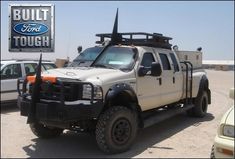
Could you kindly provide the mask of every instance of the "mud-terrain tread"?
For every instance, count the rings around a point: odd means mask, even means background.
[[[96,130],[96,137],[97,143],[100,149],[104,152],[110,154],[122,152],[126,151],[132,143],[136,135],[138,127],[137,119],[137,115],[135,114],[129,109],[125,107],[121,106],[113,106],[107,110],[102,114],[101,115],[97,123]],[[130,111],[131,114],[132,112],[134,119],[135,117],[136,122],[134,123],[132,123],[135,130],[136,127],[136,131],[132,137],[131,141],[127,149],[118,150],[114,150],[110,149],[105,140],[105,127],[108,123],[110,119],[116,113],[120,111]]]
[[[202,118],[203,117],[206,115],[208,106],[208,96],[206,91],[203,91],[196,100],[195,103],[195,107],[193,107],[193,115],[196,117]],[[202,104],[201,106],[203,98],[206,98],[206,102],[207,102],[205,113],[203,110],[202,112]]]
[[[208,95],[206,91],[204,91],[200,93],[196,98],[194,104],[196,105],[191,109],[187,110],[187,113],[189,116],[202,118],[203,117],[206,115],[208,107]],[[207,104],[205,112],[202,111],[202,101],[205,96]]]

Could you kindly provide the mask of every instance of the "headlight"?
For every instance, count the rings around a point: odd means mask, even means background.
[[[84,85],[83,86],[83,93],[82,98],[85,99],[91,99],[92,88],[91,85],[87,84],[86,84]],[[101,87],[97,86],[94,86],[94,99],[102,99],[102,91]]]
[[[228,125],[224,125],[223,128],[223,134],[224,136],[233,137],[234,139],[234,126]]]

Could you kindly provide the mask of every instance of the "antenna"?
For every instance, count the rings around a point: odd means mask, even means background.
[[[115,20],[113,28],[113,31],[111,37],[111,44],[113,45],[117,44],[120,40],[120,35],[118,33],[118,8],[117,8]]]
[[[113,28],[113,31],[110,37],[111,37],[111,41],[107,43],[95,59],[90,66],[92,67],[96,62],[109,46],[113,45],[118,44],[119,38],[120,40],[120,35],[118,33],[118,8],[117,8],[115,20]]]
[[[40,55],[39,63],[37,67],[36,76],[35,82],[34,84],[31,99],[32,97],[31,101],[29,111],[27,122],[29,125],[29,123],[33,123],[36,122],[35,111],[36,113],[36,104],[39,100],[40,90],[41,79],[41,75],[42,59],[42,52]]]

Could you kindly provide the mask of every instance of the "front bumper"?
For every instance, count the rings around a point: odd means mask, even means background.
[[[234,158],[234,139],[225,137],[221,137],[217,135],[215,138],[214,147],[214,152],[215,158]]]
[[[42,100],[41,98],[40,102],[36,103],[36,107],[35,116],[38,121],[45,121],[66,122],[72,121],[87,120],[91,120],[98,117],[101,112],[103,107],[103,103],[100,101],[94,101],[91,105],[90,101],[77,101],[77,103],[73,102],[73,104],[66,104],[66,101],[63,105],[59,102]],[[28,116],[31,104],[31,100],[18,96],[18,106],[20,107],[20,111],[22,116]]]
[[[35,119],[40,122],[54,122],[59,123],[64,122],[64,123],[81,121],[88,120],[92,120],[98,117],[102,110],[104,105],[103,100],[103,92],[101,99],[94,99],[94,91],[95,93],[94,85],[91,83],[68,79],[60,80],[56,80],[55,84],[47,81],[41,81],[39,89],[38,96],[34,97],[34,99],[37,98],[37,100],[32,100],[33,96],[29,91],[27,87],[28,82],[26,77],[25,79],[18,79],[17,85],[17,89],[19,94],[18,99],[18,107],[20,107],[21,115],[24,116],[33,117],[33,121]],[[83,88],[83,85],[91,85],[91,99],[84,99],[79,96],[80,91],[75,91]],[[47,83],[47,89],[42,92],[43,88],[43,84]],[[48,89],[52,87],[51,86],[55,86],[56,90]],[[48,96],[42,96],[46,94],[46,93],[50,94],[49,99]],[[77,98],[69,98],[78,94]],[[39,101],[33,104],[32,101]],[[19,86],[22,85],[22,88]]]

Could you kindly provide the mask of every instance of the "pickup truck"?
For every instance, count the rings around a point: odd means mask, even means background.
[[[100,149],[107,153],[117,153],[127,151],[133,143],[137,133],[138,129],[147,127],[185,111],[191,116],[198,117],[204,117],[207,113],[207,108],[211,101],[211,95],[209,87],[209,81],[204,70],[200,66],[202,54],[201,49],[197,51],[178,51],[175,46],[173,50],[169,42],[170,38],[157,33],[150,34],[141,32],[135,33],[117,33],[117,14],[112,34],[97,34],[100,39],[97,47],[101,47],[100,51],[98,55],[89,67],[73,67],[61,68],[50,70],[41,74],[39,68],[36,76],[29,76],[23,79],[18,79],[18,88],[19,90],[18,103],[21,109],[21,115],[28,117],[27,121],[33,133],[40,138],[46,138],[58,136],[66,129],[74,131],[91,132],[95,132],[97,143]],[[21,84],[23,89],[19,88]],[[142,40],[139,36],[143,36]]]

